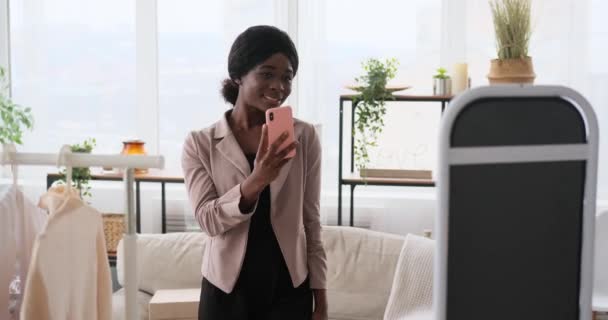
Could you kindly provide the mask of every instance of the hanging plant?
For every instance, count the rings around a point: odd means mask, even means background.
[[[23,144],[22,139],[24,129],[29,129],[30,131],[33,127],[33,119],[30,108],[25,108],[14,103],[8,95],[10,85],[8,81],[6,71],[0,66],[0,116],[1,120],[0,125],[0,144],[16,143],[20,145]]]
[[[385,101],[394,99],[391,92],[387,90],[386,86],[389,80],[394,78],[398,66],[398,62],[395,58],[387,59],[383,62],[378,59],[371,58],[361,64],[366,74],[354,79],[358,84],[355,89],[359,91],[359,95],[353,99],[357,106],[355,114],[355,125],[353,128],[353,134],[355,137],[355,146],[354,151],[355,159],[355,163],[358,170],[368,167],[370,161],[369,157],[370,151],[370,147],[376,147],[378,138],[382,131],[384,126],[384,115],[386,114]]]

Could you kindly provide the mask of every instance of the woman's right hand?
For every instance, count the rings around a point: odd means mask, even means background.
[[[241,192],[242,198],[239,206],[242,212],[248,212],[251,207],[255,204],[259,195],[278,175],[281,169],[291,158],[284,158],[295,148],[299,142],[295,141],[288,146],[281,150],[279,148],[288,137],[288,133],[284,132],[278,139],[268,146],[268,137],[266,123],[262,128],[261,138],[256,155],[254,168],[251,174],[241,185]]]

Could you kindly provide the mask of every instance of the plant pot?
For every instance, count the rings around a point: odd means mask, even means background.
[[[439,96],[446,96],[451,95],[452,91],[451,85],[452,83],[451,79],[446,79],[434,78],[433,93],[434,95]]]
[[[517,83],[533,83],[536,76],[533,69],[532,57],[524,57],[526,58],[510,59],[501,60],[499,59],[492,59],[490,67],[490,71],[487,76],[490,84]]]

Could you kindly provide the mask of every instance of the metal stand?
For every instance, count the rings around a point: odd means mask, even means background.
[[[126,319],[139,319],[137,305],[137,267],[137,234],[136,232],[137,224],[134,207],[134,194],[133,190],[134,172],[134,168],[126,168],[124,172],[125,194],[126,195],[125,204],[126,220],[127,220],[123,243],[124,247],[125,266],[125,305]]]
[[[586,99],[572,89],[556,86],[497,85],[472,89],[453,100],[443,118],[440,133],[438,188],[438,216],[436,220],[437,246],[434,271],[434,312],[436,320],[479,320],[491,318],[497,320],[575,319],[590,320],[596,194],[598,146],[598,126],[595,114]]]

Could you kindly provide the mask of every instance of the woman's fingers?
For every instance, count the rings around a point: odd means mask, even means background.
[[[279,137],[278,139],[274,141],[270,147],[270,154],[276,154],[279,149],[279,148],[283,142],[287,139],[288,135],[288,133],[287,132],[283,132]]]
[[[262,129],[261,135],[261,139],[258,147],[257,154],[256,158],[257,157],[261,156],[266,150],[268,147],[268,141],[267,128],[266,124],[263,124]]]
[[[282,160],[283,159],[293,150],[297,147],[298,143],[298,142],[295,141],[289,145],[282,150],[276,155],[278,159]]]
[[[279,170],[290,160],[292,159],[290,158],[286,158],[282,160],[277,164],[276,169]],[[278,175],[278,172],[277,173]]]

